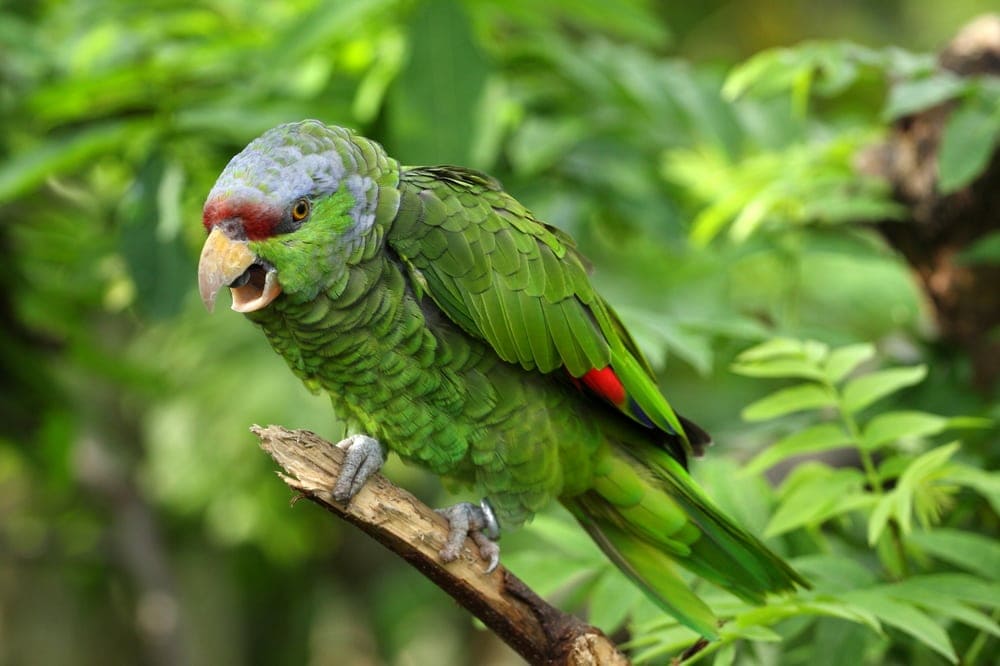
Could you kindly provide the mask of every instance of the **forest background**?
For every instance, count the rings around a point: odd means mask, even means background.
[[[0,3],[0,391],[0,664],[517,664],[520,660],[422,577],[354,530],[311,506],[295,506],[247,427],[253,423],[306,427],[336,441],[341,431],[325,399],[308,394],[252,326],[224,308],[209,317],[195,292],[201,205],[218,172],[249,140],[275,124],[310,117],[354,127],[406,164],[461,164],[489,171],[540,217],[572,233],[595,266],[594,280],[636,336],[675,406],[715,434],[716,446],[692,469],[721,505],[814,580],[815,590],[762,609],[750,609],[720,591],[700,588],[728,621],[723,638],[699,657],[718,664],[992,664],[1000,653],[1000,482],[997,441],[1000,301],[1000,48],[996,16],[949,48],[947,44],[992,3],[972,0],[813,3],[709,0],[699,3],[498,0],[180,1],[89,0]],[[637,661],[662,663],[695,639],[641,597],[557,506],[504,540],[504,563],[561,607],[581,613],[628,647]],[[450,501],[436,480],[393,459],[386,474],[435,506]]]

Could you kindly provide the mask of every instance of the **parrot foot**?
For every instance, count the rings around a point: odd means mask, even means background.
[[[440,552],[440,556],[445,563],[458,559],[466,536],[472,537],[479,549],[480,557],[488,562],[486,573],[490,573],[495,570],[499,563],[500,549],[496,542],[500,534],[499,524],[488,501],[484,499],[477,505],[467,502],[436,510],[449,521],[449,533],[445,545]]]
[[[346,451],[346,455],[339,474],[332,491],[335,500],[342,503],[348,503],[360,490],[366,481],[374,474],[379,471],[384,463],[384,456],[381,445],[376,439],[358,434],[347,438],[337,443],[337,447]]]

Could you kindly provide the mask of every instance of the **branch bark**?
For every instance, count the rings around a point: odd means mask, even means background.
[[[485,566],[473,541],[469,538],[459,559],[445,566],[438,554],[447,535],[447,524],[444,519],[409,493],[399,488],[380,475],[373,476],[347,506],[337,503],[330,494],[344,457],[344,451],[309,431],[288,429],[273,425],[267,427],[253,426],[250,430],[259,437],[261,446],[284,469],[277,474],[290,488],[357,527],[402,558],[480,620],[530,663],[566,666],[626,665],[630,662],[600,630],[549,605],[502,565],[490,575],[484,572]]]

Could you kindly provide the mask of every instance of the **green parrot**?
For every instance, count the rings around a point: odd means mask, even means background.
[[[485,500],[442,509],[451,529],[441,556],[447,562],[456,559],[467,535],[473,537],[491,571],[499,560],[498,530],[518,527],[555,498],[564,504],[612,561],[676,619],[708,638],[717,638],[717,622],[710,609],[678,576],[675,563],[752,603],[763,603],[766,594],[792,591],[807,582],[765,546],[715,508],[687,471],[687,460],[711,442],[705,431],[675,413],[657,387],[652,371],[628,331],[589,281],[587,264],[567,234],[539,220],[488,175],[458,166],[402,167],[377,144],[343,128],[310,120],[273,127],[231,159],[207,197],[202,219],[208,234],[199,263],[199,292],[210,311],[221,287],[230,287],[234,308],[260,327],[275,350],[310,389],[328,393],[336,413],[355,434],[337,444],[347,452],[344,468],[332,492],[339,501],[349,501],[391,451],[444,477],[473,485]]]

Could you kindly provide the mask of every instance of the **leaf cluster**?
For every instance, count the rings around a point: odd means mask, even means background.
[[[876,368],[876,348],[868,342],[833,348],[815,341],[774,338],[740,353],[731,370],[746,377],[792,382],[748,404],[742,413],[746,422],[784,422],[792,431],[737,468],[724,460],[696,471],[715,498],[745,524],[758,526],[773,546],[793,556],[790,561],[814,583],[814,589],[755,608],[705,585],[699,591],[726,621],[720,642],[710,645],[698,658],[714,653],[715,663],[733,663],[735,659],[779,659],[781,664],[812,663],[816,650],[835,650],[846,639],[853,645],[835,664],[917,659],[923,648],[952,663],[975,663],[987,641],[1000,636],[997,620],[1000,591],[1000,546],[955,515],[959,504],[979,495],[996,513],[1000,505],[1000,474],[986,472],[962,458],[958,441],[934,444],[935,437],[953,431],[991,429],[992,421],[977,417],[946,417],[922,411],[886,408],[882,406],[925,378],[926,366]],[[513,563],[547,592],[562,591],[591,609],[590,619],[609,630],[629,620],[636,662],[643,663],[683,651],[696,637],[636,593],[621,594],[625,580],[601,558],[599,551],[560,521],[547,518],[532,532],[562,554],[558,566],[546,557],[519,551]],[[774,491],[761,482],[761,473],[785,467],[785,476]],[[894,638],[896,632],[909,637],[910,645]]]
[[[766,50],[749,59],[731,72],[724,87],[724,93],[733,98],[746,94],[761,95],[789,93],[796,112],[805,115],[812,95],[829,98],[845,94],[867,79],[878,79],[888,90],[877,110],[882,121],[888,123],[939,105],[947,105],[952,108],[943,132],[938,161],[938,189],[943,194],[952,193],[967,185],[985,169],[1000,140],[1000,85],[995,76],[984,74],[961,76],[940,67],[933,56],[908,52],[897,47],[875,49],[849,42],[808,42],[795,47]]]
[[[895,630],[954,664],[960,661],[953,636],[962,635],[966,649],[961,663],[973,663],[987,638],[1000,636],[997,617],[1000,594],[1000,548],[994,540],[949,518],[963,493],[978,493],[996,512],[1000,498],[1000,473],[987,473],[961,459],[958,441],[932,445],[932,437],[954,430],[991,428],[988,418],[946,417],[915,410],[878,409],[879,404],[923,380],[927,369],[922,365],[875,369],[876,349],[867,343],[832,348],[819,342],[775,338],[740,353],[731,370],[744,376],[794,382],[748,404],[742,415],[749,423],[777,420],[794,424],[793,431],[756,455],[738,470],[730,468],[704,481],[715,491],[726,483],[747,516],[746,502],[772,494],[757,482],[762,472],[794,462],[774,493],[772,509],[766,500],[749,514],[750,523],[764,520],[763,533],[767,539],[782,539],[799,554],[791,561],[814,582],[814,589],[791,598],[774,600],[765,608],[751,608],[731,596],[709,589],[704,591],[715,609],[728,619],[721,641],[708,647],[718,663],[731,663],[737,654],[761,656],[762,642],[782,651],[781,663],[810,663],[814,649],[833,649],[848,634],[856,644],[845,660],[915,659],[920,651],[889,640]],[[694,639],[689,630],[647,608],[644,601],[628,594],[611,601],[603,593],[617,574],[602,567],[599,559],[588,559],[553,578],[562,586],[584,573],[590,577],[589,603],[595,608],[593,616],[610,628],[632,615],[633,646],[639,663],[683,650]],[[550,525],[544,531],[566,545],[573,540]],[[795,649],[805,640],[812,646],[806,653]],[[734,501],[723,493],[720,502]]]

